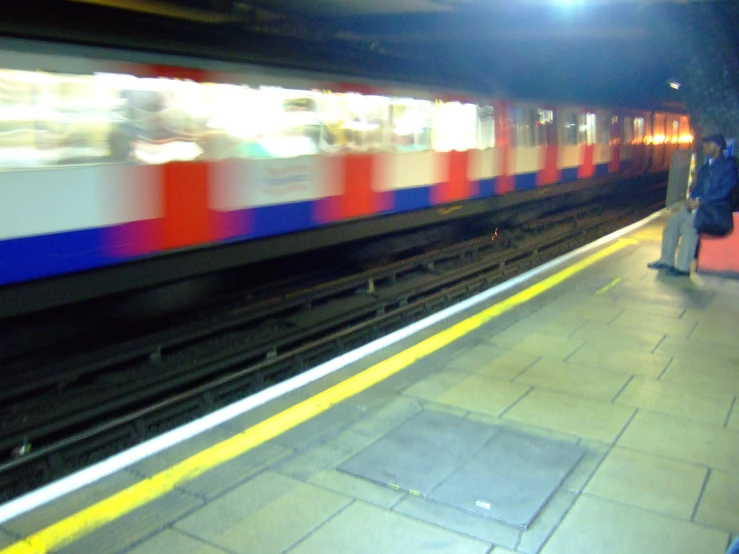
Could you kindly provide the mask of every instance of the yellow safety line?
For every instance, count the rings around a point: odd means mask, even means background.
[[[551,289],[577,273],[629,245],[638,243],[632,239],[620,239],[615,243],[514,295],[361,372],[354,376],[257,424],[234,436],[202,451],[181,462],[53,524],[2,550],[0,554],[44,554],[61,548],[175,489],[204,473],[274,438],[366,389],[378,383],[499,316]]]
[[[596,295],[601,295],[607,292],[616,286],[622,281],[622,277],[616,277],[608,284],[603,287],[597,291],[596,290]]]

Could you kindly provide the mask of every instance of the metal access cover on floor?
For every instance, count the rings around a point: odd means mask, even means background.
[[[423,411],[363,450],[340,466],[339,470],[435,501],[441,502],[526,529],[557,488],[579,461],[586,450],[573,444],[523,434],[433,411]]]

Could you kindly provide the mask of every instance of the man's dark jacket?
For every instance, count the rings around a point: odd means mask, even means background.
[[[732,213],[733,194],[737,186],[739,179],[736,162],[733,158],[726,158],[721,154],[710,164],[705,164],[700,168],[696,185],[690,194],[690,198],[700,198],[700,205],[694,223],[696,229],[700,232],[718,236],[724,235],[733,229]]]
[[[710,165],[707,163],[700,168],[696,185],[690,193],[691,198],[700,198],[701,204],[713,204],[726,202],[730,202],[734,190],[737,185],[738,177],[737,167],[733,158],[726,158],[721,153]]]

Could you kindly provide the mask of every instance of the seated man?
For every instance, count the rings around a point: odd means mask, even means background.
[[[721,203],[729,200],[737,184],[737,168],[733,158],[728,159],[722,154],[727,145],[722,135],[712,135],[703,139],[703,150],[708,161],[699,169],[697,182],[691,191],[685,207],[671,217],[663,232],[661,258],[647,265],[653,269],[665,269],[668,275],[677,276],[689,276],[691,263],[694,258],[699,238],[699,234],[694,225],[696,211],[701,204]],[[681,239],[676,263],[675,257],[679,239]]]

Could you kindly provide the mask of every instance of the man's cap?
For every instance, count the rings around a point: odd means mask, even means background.
[[[703,142],[712,142],[718,145],[722,150],[726,150],[726,142],[724,137],[720,134],[713,134],[715,135],[710,135],[703,138]]]

